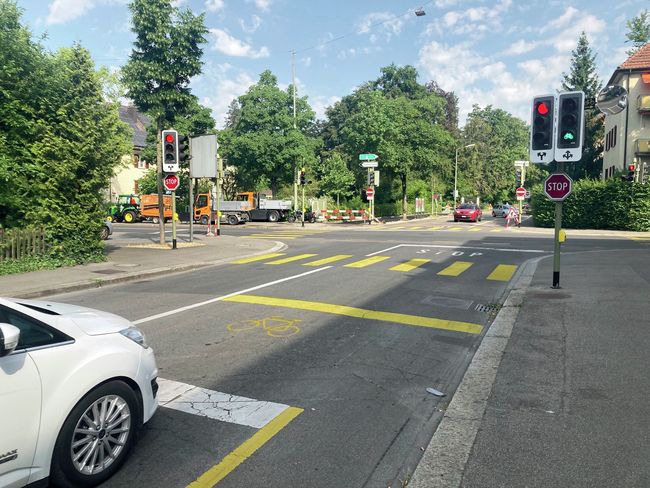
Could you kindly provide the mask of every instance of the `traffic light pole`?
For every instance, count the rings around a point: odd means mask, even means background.
[[[177,247],[176,228],[176,192],[172,190],[171,194],[172,204],[172,249],[176,249]]]
[[[562,225],[562,216],[563,202],[558,200],[555,204],[555,218],[554,241],[553,280],[552,288],[559,289],[560,287],[560,252],[561,248],[560,237],[560,233]],[[557,163],[557,172],[564,173],[564,163],[559,161]]]
[[[519,209],[518,228],[522,227],[521,226],[521,222],[523,213],[523,200],[519,200]],[[522,166],[521,171],[521,182],[520,186],[524,188],[525,178],[525,166]]]
[[[302,211],[301,226],[304,227],[305,225],[305,185],[301,185],[302,187]]]

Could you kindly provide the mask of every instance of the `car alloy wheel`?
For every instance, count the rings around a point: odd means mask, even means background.
[[[116,395],[108,395],[100,398],[90,405],[78,421],[73,434],[71,446],[71,453],[74,467],[82,474],[89,475],[101,473],[118,458],[125,444],[132,427],[131,414],[129,407],[124,399]]]

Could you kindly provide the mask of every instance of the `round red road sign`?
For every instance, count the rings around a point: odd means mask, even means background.
[[[572,179],[567,175],[563,173],[556,173],[549,176],[544,183],[544,192],[549,199],[555,201],[562,201],[568,197],[572,190]]]
[[[169,174],[167,175],[166,175],[163,182],[164,184],[165,189],[169,191],[173,191],[177,190],[180,184],[180,179],[174,174]]]
[[[525,197],[526,193],[526,192],[525,188],[521,187],[520,187],[516,189],[516,196],[519,197]]]
[[[373,198],[374,196],[375,191],[374,188],[369,188],[366,190],[366,194],[367,198]]]

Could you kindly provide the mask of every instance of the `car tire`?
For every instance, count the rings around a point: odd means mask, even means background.
[[[278,212],[274,210],[272,210],[268,215],[268,221],[271,222],[278,222],[278,221],[280,217]]]
[[[208,225],[209,219],[210,218],[206,215],[202,215],[200,218],[200,224],[203,225]]]
[[[63,488],[72,487],[89,487],[102,483],[113,475],[124,462],[135,441],[141,417],[138,398],[132,388],[122,381],[114,380],[103,384],[91,391],[78,402],[67,417],[57,438],[52,457],[51,479],[55,485]],[[101,421],[102,406],[112,410],[117,406],[120,410],[112,413],[111,417],[116,416],[111,423],[107,422],[93,429],[88,421]],[[87,467],[89,462],[93,463],[94,473]],[[89,459],[85,459],[84,449],[91,454]],[[101,451],[92,445],[97,444],[100,439]],[[100,451],[104,456],[103,461],[99,463]],[[83,453],[75,461],[74,456],[78,453]],[[112,431],[103,427],[113,425]],[[92,412],[95,406],[97,414]]]
[[[106,240],[109,238],[110,234],[110,232],[108,226],[104,225],[102,227],[100,236],[102,240]]]
[[[127,211],[126,213],[125,211],[123,218],[124,222],[128,223],[132,223],[135,222],[136,218],[136,217],[135,213],[131,211]]]
[[[159,217],[153,217],[152,220],[153,224],[159,224],[160,221]]]
[[[232,215],[228,215],[227,220],[229,225],[237,225],[239,222],[239,218],[236,216],[238,215],[230,214]]]
[[[290,213],[286,218],[287,222],[292,223],[294,223],[296,221],[296,217],[294,213]]]

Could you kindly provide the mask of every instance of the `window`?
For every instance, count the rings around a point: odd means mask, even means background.
[[[617,126],[615,126],[606,134],[605,141],[605,151],[608,151],[616,146],[617,132]]]
[[[209,204],[208,203],[207,195],[200,195],[197,197],[197,201],[196,206],[198,208],[205,207]]]
[[[133,157],[135,167],[137,167],[139,169],[146,169],[146,163],[145,161],[141,159],[139,154],[134,154]]]
[[[45,324],[11,309],[3,307],[0,310],[0,321],[13,325],[20,330],[20,336],[17,349],[22,349],[57,344],[71,339],[58,331],[49,327]]]

